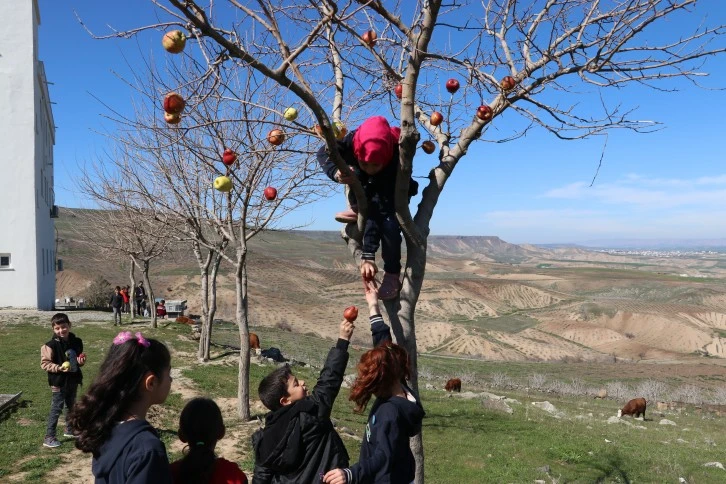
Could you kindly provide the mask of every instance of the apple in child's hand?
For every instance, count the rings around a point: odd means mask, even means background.
[[[69,361],[66,361],[62,363],[61,368],[65,370],[69,370],[71,366],[71,365]]]
[[[441,113],[437,112],[433,112],[430,118],[430,124],[434,126],[438,126],[442,123],[443,119],[443,115]]]
[[[355,306],[350,306],[344,310],[344,318],[349,321],[353,322],[357,319],[358,313],[358,308]]]
[[[236,153],[230,149],[225,149],[222,159],[223,163],[227,166],[231,166],[236,161],[237,157]]]
[[[182,31],[178,30],[173,30],[165,33],[162,39],[162,44],[165,50],[171,53],[176,54],[181,52],[184,50],[186,41],[187,40],[185,35]]]
[[[265,198],[269,201],[275,200],[277,196],[277,192],[276,188],[269,186],[268,187],[264,189],[264,194]]]
[[[460,85],[459,81],[453,78],[450,79],[446,81],[446,88],[448,92],[453,94],[457,92],[460,86]]]

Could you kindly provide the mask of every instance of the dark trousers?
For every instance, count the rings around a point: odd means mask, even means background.
[[[114,317],[114,325],[118,324],[119,325],[123,324],[122,323],[122,318],[121,314],[122,308],[120,307],[112,307],[112,309]]]
[[[401,270],[401,250],[402,238],[400,225],[394,213],[381,213],[373,208],[367,220],[363,238],[363,253],[375,253],[382,244],[381,254],[384,264],[384,271],[393,274],[399,274]]]
[[[65,414],[66,422],[66,431],[70,430],[68,426],[68,414],[72,409],[75,402],[78,384],[75,382],[67,382],[65,386],[61,387],[59,391],[52,391],[51,407],[47,423],[46,437],[55,437],[57,424],[65,404],[66,410]]]

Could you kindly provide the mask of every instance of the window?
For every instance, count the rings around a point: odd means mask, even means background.
[[[11,267],[11,259],[10,254],[0,254],[0,269],[10,269]]]

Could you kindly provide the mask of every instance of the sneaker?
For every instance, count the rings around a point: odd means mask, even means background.
[[[63,434],[63,437],[68,438],[76,438],[76,435],[73,434],[72,430],[68,429],[66,429]]]
[[[395,274],[386,272],[384,275],[382,282],[378,290],[379,299],[386,300],[395,299],[398,295],[400,288],[399,274]]]
[[[335,214],[335,220],[341,223],[356,223],[358,215],[356,210],[350,208],[346,210]]]
[[[56,448],[62,445],[60,441],[59,441],[54,437],[45,437],[43,442],[43,446],[45,447],[52,448]]]

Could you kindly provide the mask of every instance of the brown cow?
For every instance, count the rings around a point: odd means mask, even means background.
[[[451,392],[455,391],[457,392],[461,392],[461,381],[459,378],[455,378],[447,381],[446,386],[445,384],[445,389],[447,392]]]
[[[250,332],[249,335],[249,343],[250,349],[254,349],[259,350],[260,348],[260,341],[258,336],[254,333]]]
[[[618,413],[618,417],[629,415],[635,417],[642,416],[645,421],[645,414],[647,401],[641,397],[641,398],[631,399]]]

